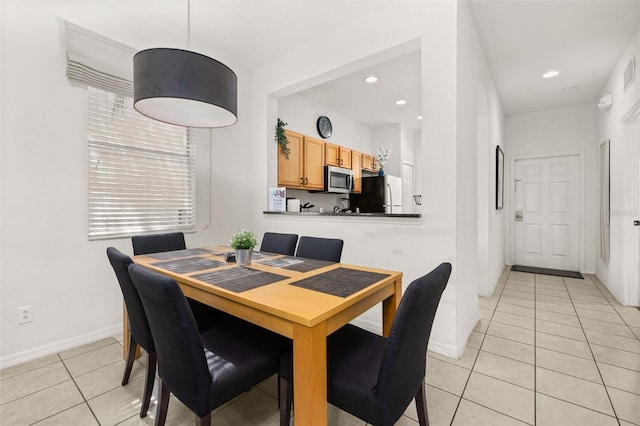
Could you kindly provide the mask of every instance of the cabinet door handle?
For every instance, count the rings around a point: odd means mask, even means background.
[[[303,184],[308,185],[308,178],[305,178],[305,183]]]
[[[304,179],[302,176],[300,179],[300,182],[303,186],[304,184]]]

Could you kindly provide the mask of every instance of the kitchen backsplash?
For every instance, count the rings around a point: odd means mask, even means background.
[[[300,205],[303,206],[306,202],[315,206],[308,211],[318,212],[320,208],[323,208],[325,212],[329,212],[333,211],[334,207],[338,206],[339,210],[343,208],[342,198],[348,197],[348,194],[317,193],[311,193],[305,190],[287,189],[286,194],[286,198],[294,198],[300,200]]]

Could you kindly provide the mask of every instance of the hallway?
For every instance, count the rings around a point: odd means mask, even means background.
[[[427,398],[431,425],[576,425],[587,426],[640,425],[640,310],[619,305],[594,275],[581,280],[506,271],[491,298],[480,298],[481,322],[471,336],[464,356],[459,361],[429,352],[427,367]],[[142,364],[136,362],[130,384],[124,387],[120,386],[123,365],[121,340],[108,338],[74,349],[0,371],[0,425],[153,425],[155,403],[144,420],[138,417],[144,370]],[[275,376],[214,411],[213,425],[278,425]],[[192,425],[194,417],[180,402],[171,398],[168,425]],[[365,426],[363,422],[330,405],[329,424]],[[397,425],[417,426],[415,407],[412,403]]]

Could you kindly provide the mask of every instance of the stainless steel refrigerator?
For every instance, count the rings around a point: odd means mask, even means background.
[[[366,177],[362,178],[362,194],[350,194],[350,209],[355,212],[358,207],[361,213],[393,213],[398,214],[403,213],[402,178],[395,176],[385,175],[381,176]]]

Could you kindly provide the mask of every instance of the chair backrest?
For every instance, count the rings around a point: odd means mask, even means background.
[[[156,273],[133,263],[129,268],[129,273],[143,303],[155,343],[158,362],[158,374],[170,391],[189,408],[201,417],[209,411],[209,388],[212,381],[207,364],[203,345],[197,325],[186,299],[176,282],[172,279]]]
[[[133,263],[131,258],[113,247],[107,248],[107,255],[115,273],[122,292],[129,320],[129,329],[131,334],[137,343],[147,352],[151,353],[155,351],[154,343],[147,318],[140,297],[131,280],[128,270],[128,266]]]
[[[186,249],[184,234],[181,232],[175,232],[173,233],[169,233],[148,235],[132,236],[132,242],[134,255],[141,255],[160,252]]]
[[[399,418],[415,396],[420,384],[424,380],[426,361],[426,351],[437,308],[442,294],[447,284],[451,271],[451,263],[443,263],[426,275],[417,279],[410,284],[403,296],[396,312],[386,344],[375,391],[378,398],[383,401],[382,416],[385,424],[391,424],[395,419]]]
[[[340,262],[344,242],[340,239],[318,238],[317,237],[301,236],[298,245],[296,256],[299,257],[336,262]]]
[[[298,234],[287,234],[281,233],[265,232],[261,244],[260,251],[287,255],[292,256],[294,255],[298,238]]]

